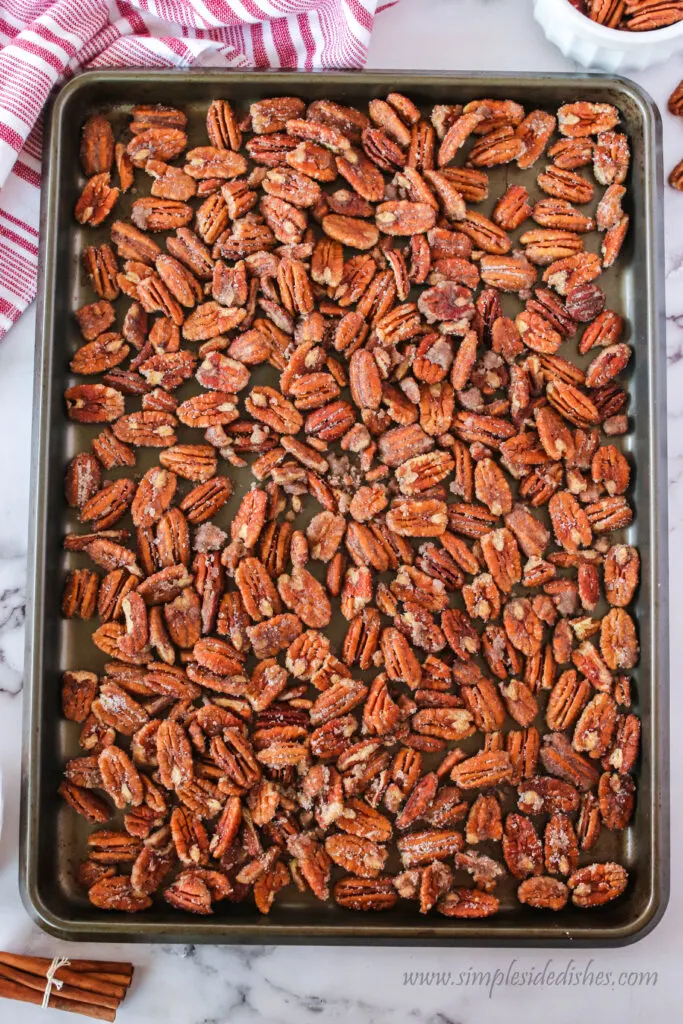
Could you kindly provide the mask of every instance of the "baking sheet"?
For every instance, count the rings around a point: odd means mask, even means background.
[[[668,892],[668,709],[667,562],[664,341],[660,137],[659,117],[652,101],[630,82],[602,76],[381,73],[240,73],[209,71],[146,71],[87,72],[65,86],[55,100],[47,132],[34,402],[33,487],[27,622],[25,732],[21,843],[21,887],[27,908],[43,929],[67,939],[197,942],[365,942],[529,944],[614,944],[632,941],[652,927],[664,909]],[[89,641],[92,624],[61,620],[59,608],[65,568],[89,564],[84,556],[63,554],[61,540],[75,522],[62,497],[65,463],[100,430],[67,422],[62,390],[72,382],[67,363],[80,338],[72,311],[93,297],[79,266],[83,246],[107,240],[107,224],[96,231],[79,227],[71,213],[82,183],[77,157],[81,124],[90,113],[102,110],[112,119],[116,134],[123,132],[133,103],[173,103],[190,116],[189,146],[205,143],[204,112],[212,98],[227,97],[241,112],[256,98],[286,94],[360,104],[398,88],[427,110],[434,104],[486,97],[515,99],[527,108],[555,108],[577,98],[614,103],[620,110],[633,149],[629,185],[630,235],[616,266],[602,277],[609,304],[628,319],[635,357],[628,383],[634,430],[619,441],[636,465],[630,494],[637,516],[623,536],[641,550],[642,578],[636,608],[642,657],[634,673],[635,709],[643,725],[637,808],[630,827],[622,833],[603,832],[599,844],[585,860],[619,859],[633,876],[624,897],[596,911],[570,907],[556,915],[518,905],[511,882],[500,889],[501,911],[491,919],[468,921],[418,915],[416,903],[402,901],[390,912],[368,915],[349,912],[289,889],[279,895],[269,917],[262,917],[250,903],[217,905],[210,919],[181,914],[159,901],[147,912],[128,916],[92,908],[73,878],[89,827],[55,795],[64,760],[78,753],[78,726],[62,720],[59,701],[61,672],[66,668],[101,669],[105,659]],[[537,193],[533,180],[542,163],[524,175],[504,167],[490,170],[491,199],[475,208],[487,214],[510,176]],[[249,472],[226,469],[240,495],[252,479]],[[155,458],[141,452],[134,472],[143,471]],[[122,217],[131,201],[130,194],[116,210]],[[229,516],[236,499],[220,515]]]

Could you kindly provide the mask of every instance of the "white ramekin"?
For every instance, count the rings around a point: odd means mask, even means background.
[[[665,61],[675,53],[683,50],[683,21],[668,27],[648,32],[631,32],[607,28],[596,23],[573,7],[568,0],[534,0],[534,15],[544,31],[547,38],[557,46],[565,56],[585,66],[617,73],[625,69],[639,70]]]

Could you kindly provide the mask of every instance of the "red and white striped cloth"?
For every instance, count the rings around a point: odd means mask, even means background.
[[[41,111],[53,86],[82,68],[186,66],[196,64],[237,68],[355,68],[363,66],[378,0],[104,0],[1,0],[0,15],[0,339],[35,297],[38,254],[38,228],[42,127]]]

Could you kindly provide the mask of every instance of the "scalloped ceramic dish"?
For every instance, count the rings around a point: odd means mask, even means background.
[[[563,55],[587,68],[594,68],[613,73],[619,73],[625,70],[642,70],[652,65],[662,63],[683,49],[683,21],[667,27],[647,32],[632,32],[608,28],[595,22],[574,8],[568,0],[534,0],[534,16],[541,26],[547,38],[559,48]]]

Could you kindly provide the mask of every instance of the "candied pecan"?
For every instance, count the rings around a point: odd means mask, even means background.
[[[559,168],[569,170],[574,170],[580,167],[586,166],[592,162],[594,144],[592,139],[585,137],[576,139],[572,138],[562,138],[549,147],[547,154]]]
[[[144,794],[141,776],[128,756],[126,752],[112,744],[104,749],[99,756],[98,761],[102,782],[102,787],[112,799],[116,807],[122,808],[129,804],[137,807],[142,803]]]
[[[196,482],[204,482],[215,475],[217,466],[216,452],[211,445],[191,445],[172,445],[160,453],[159,460],[165,468],[186,479]]]
[[[575,749],[586,753],[593,758],[601,758],[609,748],[616,725],[616,706],[612,697],[607,693],[598,693],[584,708],[575,728],[573,742]]]
[[[181,127],[175,126],[180,124],[179,118],[185,116],[178,113],[175,125],[169,120],[143,121],[132,122],[139,127],[132,140],[128,143],[127,152],[136,166],[143,167],[149,159],[168,161],[179,155],[184,149],[187,143],[187,136],[184,130],[184,120]]]
[[[626,607],[631,601],[638,585],[640,569],[640,561],[637,549],[623,544],[612,545],[607,553],[603,566],[605,594],[610,604],[617,607]]]
[[[325,849],[334,863],[356,876],[363,878],[376,878],[383,869],[387,854],[386,850],[367,839],[350,835],[335,834],[327,838],[325,842]]]
[[[354,217],[337,214],[330,214],[322,218],[322,230],[333,240],[354,249],[365,250],[373,248],[378,241],[379,233],[375,226],[364,220]]]
[[[546,713],[546,718],[549,728],[554,731],[560,731],[570,728],[577,718],[590,696],[591,688],[587,680],[579,680],[577,673],[572,670],[567,670],[561,674],[550,693]]]
[[[579,854],[578,842],[572,821],[567,815],[559,813],[553,813],[546,825],[544,836],[544,857],[546,871],[550,874],[570,875],[578,866]]]
[[[568,258],[577,253],[583,251],[583,240],[571,227],[567,230],[552,230],[548,227],[527,231],[521,236],[520,241],[525,247],[525,255],[533,263],[540,266],[547,266],[557,261]]]
[[[377,226],[383,233],[394,236],[410,236],[424,233],[433,227],[436,221],[436,212],[432,206],[423,202],[412,202],[404,200],[381,203],[376,208],[375,219]]]
[[[287,842],[288,852],[294,856],[303,877],[315,896],[323,901],[329,897],[329,882],[331,859],[323,846],[311,834],[301,833],[298,835],[290,836]]]
[[[496,896],[476,888],[468,888],[462,887],[451,890],[438,901],[436,909],[445,916],[466,919],[481,918],[490,916],[498,911],[500,902]]]
[[[554,813],[569,813],[575,811],[579,805],[579,795],[575,787],[568,782],[544,776],[535,776],[519,784],[518,789],[519,794],[518,805],[520,810],[527,814]]]
[[[387,525],[400,536],[415,537],[422,537],[439,536],[445,531],[447,523],[446,508],[445,503],[437,499],[417,498],[395,499],[386,515]]]
[[[561,106],[558,111],[558,126],[561,134],[573,138],[581,138],[609,130],[615,127],[619,120],[619,113],[616,107],[605,103],[578,101]]]
[[[238,177],[246,171],[247,165],[245,158],[239,154],[223,147],[201,146],[188,151],[185,156],[184,173],[197,180],[208,179],[223,181],[223,180]]]
[[[550,380],[546,386],[546,394],[550,402],[561,415],[575,426],[585,428],[599,422],[600,416],[598,411],[592,400],[572,384],[557,378]]]
[[[566,885],[561,880],[548,876],[535,876],[522,881],[517,890],[517,899],[522,903],[537,909],[547,909],[558,911],[563,909],[569,899],[569,891]]]
[[[65,475],[64,487],[67,504],[73,508],[82,508],[97,492],[101,486],[102,476],[102,466],[96,457],[87,453],[80,453],[69,462]]]
[[[569,491],[560,491],[551,497],[548,506],[555,536],[559,544],[569,552],[576,552],[581,547],[587,547],[591,544],[592,535],[591,526],[586,514]]]
[[[107,330],[115,320],[116,316],[113,306],[108,300],[104,299],[81,307],[74,312],[83,336],[86,340],[91,341]]]
[[[110,186],[110,173],[106,171],[94,175],[89,178],[75,206],[74,215],[78,222],[93,227],[100,225],[110,214],[118,198],[119,192],[118,188]]]
[[[451,779],[462,789],[483,788],[495,785],[509,777],[511,772],[510,758],[508,752],[492,752],[484,751],[466,759],[454,767],[450,775]]]
[[[331,617],[331,608],[324,589],[318,581],[304,567],[294,566],[291,575],[284,574],[279,577],[277,581],[278,590],[284,604],[299,617],[304,624],[313,628],[319,628],[328,625]]]
[[[276,615],[254,626],[247,628],[246,633],[252,645],[255,656],[262,659],[274,656],[281,650],[286,649],[303,630],[301,621],[295,614],[286,614]]]
[[[63,616],[68,619],[74,618],[87,619],[92,618],[96,611],[99,583],[99,577],[97,573],[87,569],[76,569],[69,572],[66,578],[63,592],[61,608]]]
[[[138,912],[148,909],[152,904],[151,896],[133,889],[130,878],[123,876],[115,875],[110,877],[102,877],[88,889],[88,900],[96,907],[100,909],[114,910],[128,912]]]
[[[538,707],[532,693],[526,685],[513,679],[510,683],[500,683],[499,687],[509,714],[517,723],[523,726],[529,726],[538,713]]]
[[[639,648],[634,621],[624,607],[612,607],[602,621],[600,633],[600,648],[607,667],[614,671],[633,668],[638,660]]]
[[[80,146],[80,157],[84,174],[88,177],[109,171],[114,157],[114,137],[110,122],[102,114],[94,114],[89,117],[83,125]]]
[[[397,844],[403,865],[407,868],[428,864],[436,860],[442,860],[461,851],[463,843],[462,835],[455,830],[439,829],[416,832],[412,832],[398,839]]]
[[[336,823],[342,831],[355,836],[363,837],[376,843],[386,843],[392,836],[392,825],[388,818],[359,798],[353,797],[344,801],[344,808]]]
[[[484,559],[498,587],[508,593],[514,584],[521,579],[521,564],[516,540],[510,530],[503,528],[483,535],[480,542]],[[489,468],[487,468],[488,479],[479,476],[480,488],[476,496],[485,501],[486,494],[485,487],[489,486],[488,499],[487,503],[494,514],[510,512],[512,500],[507,484],[494,476]],[[486,460],[482,460],[477,466],[477,470]],[[475,487],[477,483],[477,471],[475,471]]]
[[[336,903],[347,909],[359,911],[378,911],[391,909],[397,901],[398,896],[394,888],[392,876],[385,876],[369,879],[364,879],[353,876],[348,876],[336,882],[333,891],[333,896]]]
[[[60,795],[74,810],[92,824],[107,822],[111,816],[110,806],[102,799],[87,789],[69,780],[63,780],[57,790]]]
[[[495,795],[491,794],[479,794],[471,806],[468,814],[465,832],[466,842],[470,845],[475,845],[481,842],[489,840],[499,841],[502,837],[502,823],[500,806]]]
[[[571,875],[567,883],[571,892],[573,902],[576,906],[584,908],[598,906],[610,901],[621,895],[625,889],[628,882],[628,874],[625,868],[613,862],[605,862],[593,864],[580,868]]]
[[[492,220],[506,231],[516,230],[531,214],[531,207],[528,202],[529,195],[527,189],[518,185],[511,185],[498,201],[492,214]]]
[[[62,676],[62,688],[61,693],[62,711],[65,718],[72,721],[83,723],[90,713],[92,703],[97,693],[98,687],[98,678],[94,673],[85,671],[65,671]]]
[[[512,241],[504,230],[483,215],[469,210],[465,217],[458,222],[458,227],[461,232],[471,239],[475,246],[494,256],[500,257],[506,255],[512,249]]]
[[[452,122],[443,136],[437,157],[439,167],[444,167],[450,163],[473,131],[485,118],[485,111],[481,107],[461,115]]]
[[[523,815],[513,813],[508,815],[505,821],[502,843],[503,854],[508,868],[515,878],[523,879],[531,875],[540,875],[543,870],[543,846],[531,821]]]
[[[606,771],[601,775],[598,787],[598,799],[602,822],[607,829],[614,830],[620,830],[626,828],[633,813],[635,801],[635,784],[630,775],[623,773]]]
[[[115,421],[121,416],[124,410],[124,398],[119,390],[100,384],[84,384],[71,387],[65,390],[64,395],[69,418],[80,423],[103,423]]]
[[[544,744],[540,754],[543,765],[549,773],[575,786],[583,791],[587,791],[595,785],[598,775],[596,769],[583,757],[575,752],[564,735],[560,733],[551,733],[544,738]]]
[[[542,110],[533,110],[516,126],[515,134],[522,142],[522,152],[517,158],[517,164],[520,169],[526,169],[532,166],[541,156],[545,150],[546,146],[556,127],[556,118]]]
[[[471,166],[488,168],[511,162],[518,159],[524,153],[524,144],[510,125],[502,125],[487,132],[482,139],[478,140],[471,148],[468,161]]]

